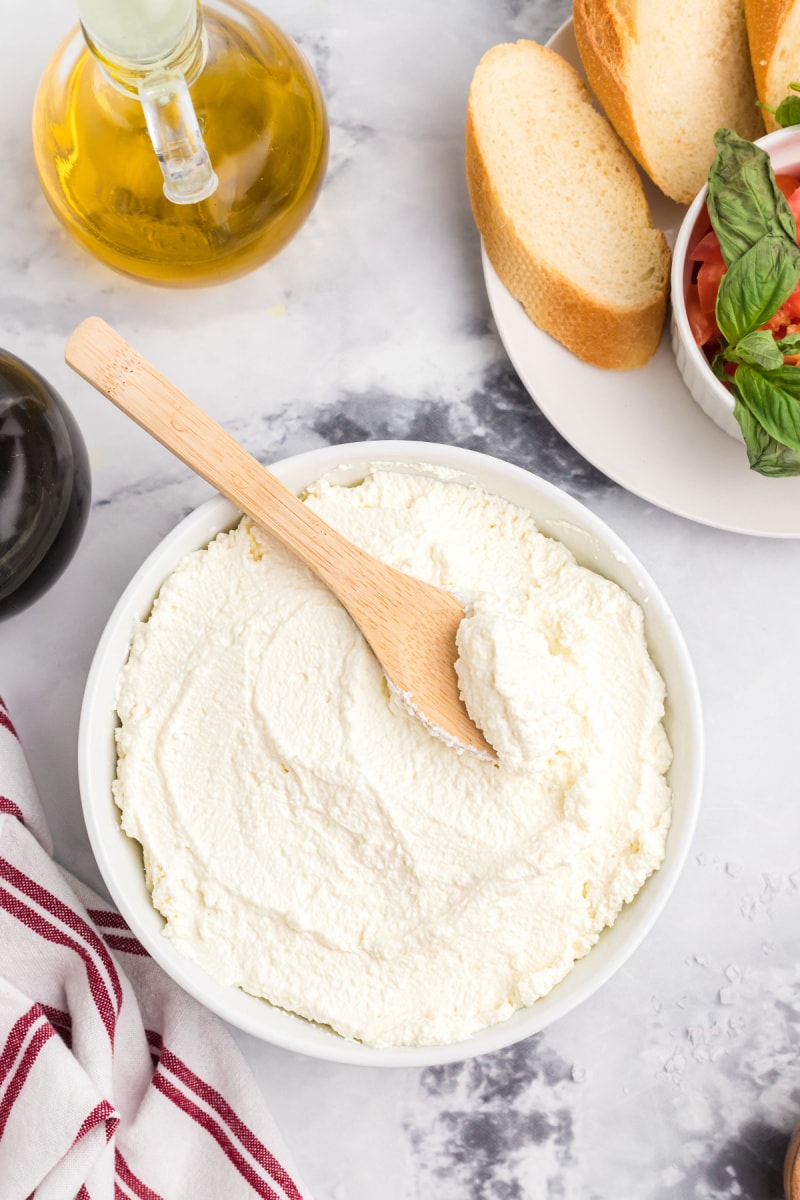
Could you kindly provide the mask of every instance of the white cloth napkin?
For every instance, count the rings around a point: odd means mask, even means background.
[[[245,1200],[312,1200],[291,1166],[264,1101],[236,1047],[220,1023],[174,984],[148,955],[119,914],[54,863],[49,832],[25,759],[5,705],[0,701],[0,1200]]]

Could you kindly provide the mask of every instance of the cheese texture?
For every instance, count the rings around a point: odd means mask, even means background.
[[[374,1046],[453,1043],[546,994],[592,946],[663,858],[671,798],[665,776],[672,755],[662,726],[665,687],[646,650],[642,611],[621,588],[579,565],[562,543],[540,534],[527,511],[434,471],[374,468],[357,487],[322,479],[304,499],[330,524],[377,557],[473,602],[460,631],[460,678],[471,713],[479,718],[501,761],[488,762],[446,746],[393,699],[380,668],[344,609],[312,574],[247,520],[184,560],[163,586],[149,619],[137,627],[119,686],[118,770],[114,790],[125,831],[142,843],[148,888],[175,945],[219,979]]]

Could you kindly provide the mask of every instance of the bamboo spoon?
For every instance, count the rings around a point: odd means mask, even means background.
[[[495,754],[469,716],[460,696],[455,668],[457,628],[464,614],[462,605],[448,592],[393,569],[352,544],[311,511],[224,430],[136,352],[117,332],[97,317],[89,317],[69,336],[65,359],[74,370],[186,464],[299,557],[335,594],[362,632],[394,688],[418,718],[443,739],[493,759]]]

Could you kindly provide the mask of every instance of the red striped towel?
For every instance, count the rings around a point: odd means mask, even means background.
[[[150,958],[118,913],[52,862],[50,835],[25,759],[5,705],[0,701],[0,1200],[251,1200],[310,1200],[310,1193],[298,1183],[261,1094],[231,1039],[218,1021],[178,988]]]

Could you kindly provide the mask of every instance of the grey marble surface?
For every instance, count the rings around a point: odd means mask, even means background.
[[[158,290],[112,274],[67,240],[38,190],[29,147],[30,113],[37,80],[75,11],[55,0],[38,0],[34,22],[30,6],[4,6],[6,52],[0,94],[0,344],[31,362],[63,392],[80,422],[93,461],[94,503],[86,536],[70,568],[47,597],[0,629],[0,685],[20,731],[53,828],[59,859],[87,882],[102,888],[83,827],[75,766],[78,711],[91,655],[114,602],[145,554],[210,490],[67,371],[62,358],[65,335],[84,316],[95,311],[113,323],[264,461],[325,443],[383,437],[410,437],[475,447],[530,468],[576,494],[617,530],[651,571],[674,608],[696,663],[707,719],[708,757],[703,806],[695,843],[675,895],[644,945],[602,991],[546,1032],[503,1052],[438,1069],[392,1071],[328,1065],[236,1035],[318,1200],[665,1200],[781,1197],[781,1161],[790,1129],[800,1118],[800,850],[795,729],[800,653],[795,631],[800,574],[799,545],[722,533],[654,509],[618,487],[576,454],[555,432],[516,379],[491,321],[463,176],[462,137],[467,87],[479,55],[493,43],[528,36],[544,41],[569,14],[568,0],[411,0],[400,6],[356,0],[276,0],[269,13],[300,41],[320,76],[331,118],[331,163],[321,199],[302,233],[275,261],[237,283],[198,291]]]

